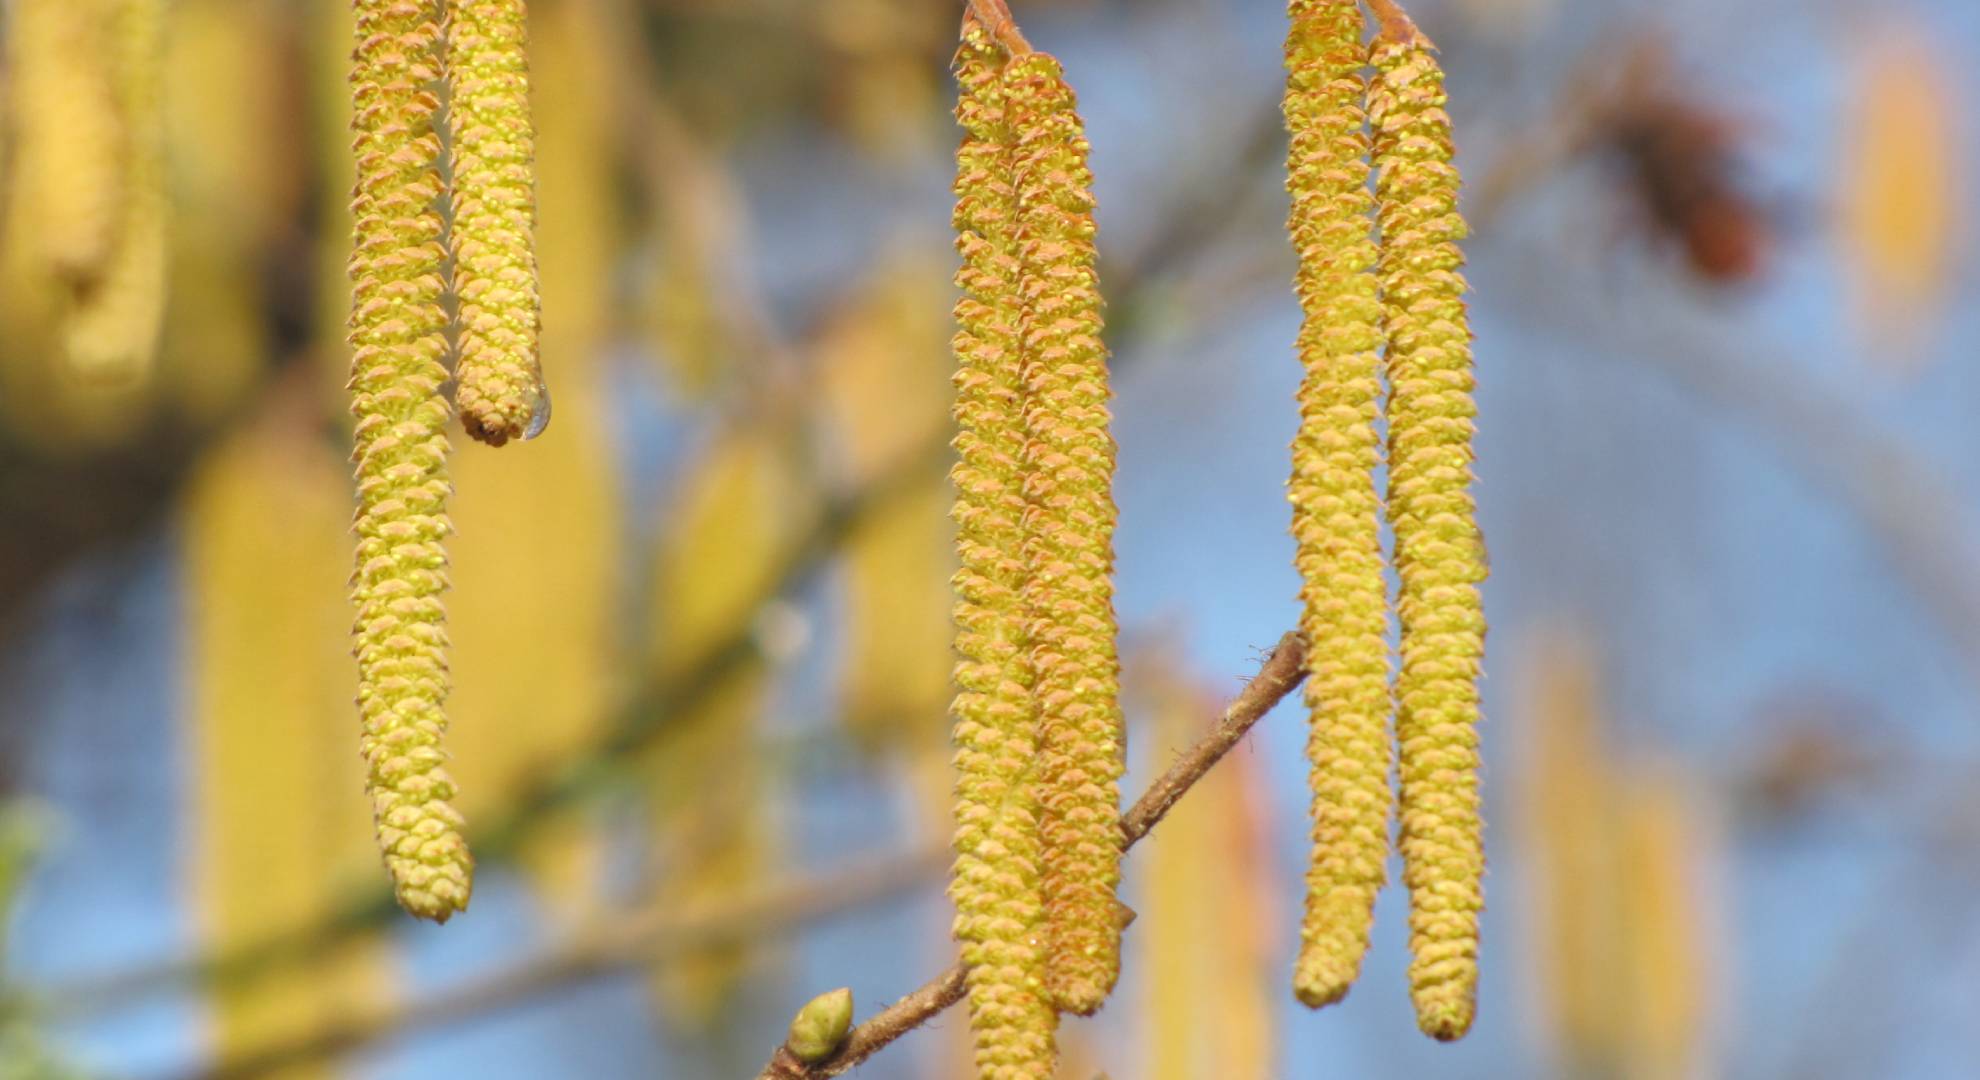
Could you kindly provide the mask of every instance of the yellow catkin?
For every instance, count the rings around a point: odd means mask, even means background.
[[[1001,77],[1007,58],[972,20],[956,57],[957,120],[966,133],[958,154],[954,221],[961,264],[954,340],[958,461],[952,472],[960,569],[955,577],[956,695],[952,707],[956,770],[953,899],[957,909],[955,931],[968,969],[968,995],[977,1074],[985,1080],[1047,1080],[1054,1069],[1056,1014],[1045,995],[1037,796],[1033,764],[1038,748],[1027,630],[1022,600],[1024,523],[1020,265],[1014,125]]]
[[[451,139],[454,281],[459,304],[459,352],[456,399],[463,426],[471,436],[492,446],[537,434],[547,420],[549,404],[538,352],[539,305],[535,244],[534,146],[525,45],[527,16],[524,0],[446,0],[445,57]]]
[[[63,328],[65,351],[71,368],[86,379],[133,382],[146,378],[154,361],[165,306],[168,202],[165,190],[162,69],[164,0],[118,0],[110,7],[108,21],[112,78],[122,131],[120,201],[115,209],[117,242],[98,274],[76,281]]]
[[[1474,381],[1458,241],[1465,235],[1442,74],[1428,42],[1412,31],[1378,38],[1370,59],[1377,72],[1368,91],[1382,249],[1380,264],[1390,383],[1389,506],[1400,582],[1401,670],[1397,680],[1401,847],[1411,900],[1412,995],[1421,1029],[1443,1041],[1466,1033],[1474,1016],[1484,856],[1479,800],[1478,687],[1485,630],[1478,589],[1487,569],[1470,493]]]
[[[363,748],[379,841],[401,905],[416,916],[443,921],[468,903],[472,864],[452,802],[456,792],[440,746],[448,681],[442,593],[447,586],[447,404],[439,393],[446,377],[440,216],[439,142],[434,130],[437,29],[428,5],[410,0],[356,0],[356,45],[352,78],[357,182],[354,194],[355,244],[350,263],[353,298],[350,326],[358,501],[356,568],[352,580]]]
[[[559,370],[559,407],[567,421],[521,454],[462,454],[450,464],[461,494],[449,506],[458,533],[449,539],[449,562],[456,589],[449,597],[453,712],[474,719],[450,732],[451,772],[476,799],[462,806],[468,816],[513,802],[518,792],[541,777],[543,762],[567,759],[593,743],[607,717],[620,660],[614,656],[624,563],[617,469],[611,452],[604,361],[611,314],[610,259],[621,218],[614,196],[609,69],[598,63],[589,4],[537,5],[530,33],[539,132],[540,263],[545,272],[543,352]],[[557,815],[533,832],[520,853],[537,892],[565,915],[595,904],[602,847],[596,820],[580,811]]]
[[[1027,619],[1038,723],[1046,991],[1059,1009],[1087,1015],[1101,1006],[1118,977],[1121,924],[1114,908],[1120,858],[1118,788],[1124,749],[1112,591],[1114,507],[1111,490],[1116,449],[1108,429],[1108,384],[1097,278],[1088,151],[1074,97],[1056,58],[1034,52],[1010,61],[1002,83],[1015,138],[1024,392],[1024,580],[1021,596]]]
[[[74,285],[92,282],[104,273],[117,247],[122,219],[127,137],[114,76],[117,0],[23,0],[13,5],[7,39],[14,104],[12,115],[17,153],[13,163],[15,196],[26,204],[34,232],[29,240],[37,268],[50,278]]]
[[[1302,629],[1311,643],[1307,654],[1313,845],[1294,990],[1301,1002],[1315,1007],[1339,1001],[1354,983],[1369,944],[1375,898],[1386,879],[1391,765],[1388,612],[1374,472],[1382,456],[1376,422],[1381,392],[1380,328],[1365,117],[1361,12],[1357,0],[1294,0],[1285,50],[1287,80],[1283,106],[1290,137],[1287,186],[1292,201],[1288,229],[1299,260],[1296,288],[1304,315],[1297,348],[1304,373],[1288,491],[1302,590]]]
[[[317,395],[292,377],[271,398],[275,405],[207,453],[192,476],[182,508],[192,775],[192,893],[203,942],[224,951],[295,931],[330,918],[376,857],[352,816],[362,812],[361,766],[349,753],[342,726],[349,707],[348,617],[335,589],[348,567],[348,482],[322,429]],[[212,984],[211,1017],[215,1051],[228,1059],[269,1049],[390,998],[389,971],[375,937],[338,947],[308,968],[289,967]],[[335,1062],[312,1060],[269,1072],[280,1080],[331,1077]]]

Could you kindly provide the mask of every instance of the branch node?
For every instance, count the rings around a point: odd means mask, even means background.
[[[1005,0],[966,0],[965,27],[972,21],[978,23],[1014,57],[1021,57],[1034,51],[1017,26]]]

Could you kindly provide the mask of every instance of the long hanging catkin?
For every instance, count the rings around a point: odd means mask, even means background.
[[[1115,447],[1108,429],[1108,383],[1097,280],[1088,150],[1073,94],[1056,59],[1036,51],[1012,60],[1004,76],[1007,110],[1024,120],[1016,129],[1024,371],[1025,609],[1029,626],[1038,724],[1046,992],[1062,1011],[1091,1014],[1103,1003],[1118,977],[1121,927],[1114,894],[1120,877],[1119,780],[1125,764],[1112,591]]]
[[[1390,510],[1396,543],[1402,664],[1396,687],[1400,757],[1400,842],[1411,901],[1411,986],[1420,1028],[1440,1040],[1456,1039],[1468,1030],[1474,1014],[1484,858],[1479,790],[1479,682],[1485,627],[1478,589],[1487,569],[1470,492],[1474,381],[1459,243],[1467,228],[1457,209],[1458,183],[1442,76],[1429,43],[1402,19],[1386,25],[1372,48],[1369,115],[1374,141],[1385,328],[1389,344]]]
[[[456,792],[440,748],[448,680],[442,593],[446,587],[447,404],[439,392],[446,378],[441,241],[439,143],[433,124],[437,101],[426,88],[436,77],[437,29],[427,4],[414,0],[356,0],[356,45],[352,77],[356,165],[350,330],[358,501],[356,568],[352,580],[363,750],[379,840],[401,905],[416,915],[441,922],[468,904],[472,865],[451,800]]]
[[[955,115],[966,134],[958,153],[954,221],[961,264],[954,340],[958,461],[953,471],[960,568],[956,576],[957,693],[952,708],[956,746],[956,859],[950,892],[957,909],[955,929],[965,963],[977,1070],[981,1077],[1048,1080],[1054,1064],[1056,1014],[1044,995],[1038,809],[1033,768],[1038,743],[1027,630],[1023,605],[1023,397],[1014,124],[1002,84],[1005,52],[971,19],[955,61],[960,94]]]
[[[1382,455],[1376,421],[1381,392],[1380,326],[1363,96],[1363,21],[1357,0],[1292,0],[1285,58],[1287,73],[1284,111],[1290,138],[1287,187],[1292,200],[1288,229],[1299,258],[1296,287],[1304,314],[1298,349],[1305,375],[1299,391],[1301,421],[1293,446],[1289,489],[1303,600],[1302,628],[1310,643],[1307,655],[1313,841],[1300,952],[1294,972],[1294,993],[1309,1007],[1337,1002],[1350,990],[1368,945],[1376,894],[1385,882],[1390,791],[1388,614],[1374,473]]]
[[[525,44],[527,14],[524,0],[446,0],[445,61],[451,139],[454,279],[459,305],[459,351],[456,399],[463,427],[470,436],[493,446],[537,434],[548,417],[549,402],[538,355],[539,304],[535,245],[534,145]]]

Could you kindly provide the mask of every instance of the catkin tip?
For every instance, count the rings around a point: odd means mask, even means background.
[[[449,236],[454,257],[454,288],[459,301],[459,358],[456,367],[456,403],[466,434],[492,447],[531,437],[548,415],[539,352],[539,288],[535,245],[534,141],[525,45],[527,16],[524,0],[446,0],[443,61],[450,95],[453,174],[451,188],[453,219]]]

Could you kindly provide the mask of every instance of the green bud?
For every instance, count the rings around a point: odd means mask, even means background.
[[[828,1058],[837,1050],[850,1030],[854,1007],[851,989],[843,987],[814,997],[798,1011],[790,1025],[786,1046],[793,1055],[806,1064],[815,1064]]]

